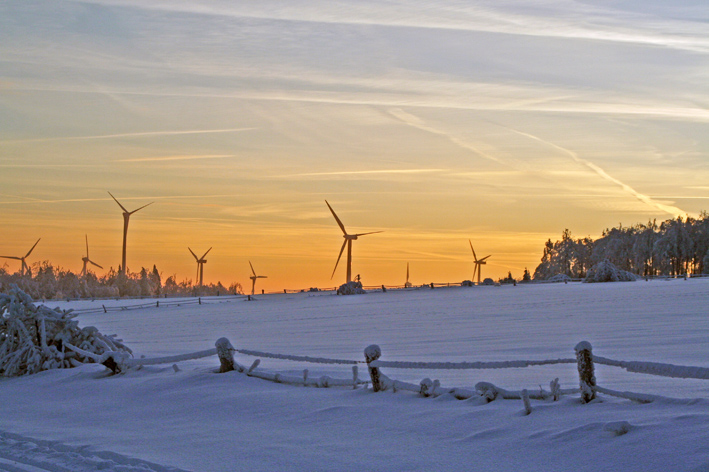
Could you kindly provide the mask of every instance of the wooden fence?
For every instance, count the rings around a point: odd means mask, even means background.
[[[364,349],[364,360],[333,359],[272,353],[242,349],[235,349],[227,338],[220,338],[215,344],[215,348],[188,354],[150,359],[129,359],[125,353],[106,353],[102,356],[89,356],[118,373],[126,369],[159,364],[170,364],[217,355],[220,361],[219,372],[237,371],[252,376],[275,382],[304,386],[323,387],[346,386],[354,388],[369,384],[374,392],[387,391],[410,391],[426,397],[433,397],[449,394],[459,399],[478,397],[485,401],[498,399],[522,399],[527,412],[531,411],[528,399],[557,400],[563,395],[579,394],[582,403],[592,402],[599,393],[622,398],[641,403],[660,401],[676,402],[680,400],[654,395],[617,391],[597,385],[594,371],[597,364],[621,368],[631,372],[674,378],[709,380],[709,368],[636,361],[620,361],[592,355],[592,345],[584,340],[574,347],[575,357],[544,360],[524,360],[477,362],[417,362],[380,360],[382,352],[379,346],[371,345]],[[488,382],[477,382],[474,390],[459,388],[443,388],[437,380],[425,378],[417,385],[392,379],[383,373],[381,369],[451,370],[471,370],[521,368],[558,364],[576,364],[579,376],[579,388],[561,389],[558,379],[551,380],[548,391],[543,389],[511,391],[500,388]],[[336,379],[326,376],[311,379],[307,368],[300,377],[291,376],[259,370],[260,358],[271,358],[305,363],[351,365],[352,377],[348,379]],[[257,358],[249,368],[239,365],[233,358],[235,353]],[[359,366],[367,366],[369,380],[359,379]],[[68,348],[79,351],[76,347],[69,345]]]

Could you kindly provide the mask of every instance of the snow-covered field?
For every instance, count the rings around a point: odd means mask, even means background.
[[[593,404],[581,405],[577,395],[564,396],[560,402],[532,400],[532,413],[526,417],[520,400],[456,400],[450,394],[428,399],[409,392],[375,392],[362,388],[307,388],[270,382],[239,373],[213,374],[219,360],[212,357],[171,365],[149,366],[112,377],[97,365],[0,380],[0,471],[167,470],[213,471],[334,470],[467,470],[709,471],[709,380],[673,379],[626,372],[618,368],[596,366],[598,384],[606,388],[685,399],[642,404],[605,396]],[[208,300],[201,304],[79,315],[81,326],[93,325],[106,334],[117,333],[136,354],[148,358],[210,349],[218,337],[227,336],[236,348],[295,355],[362,360],[364,347],[378,343],[386,361],[496,361],[574,358],[574,345],[585,339],[593,345],[595,355],[625,361],[638,360],[709,368],[708,318],[709,279],[608,284],[557,284],[412,290],[343,297],[323,293],[261,296],[256,301]],[[522,369],[424,371],[382,368],[389,377],[418,384],[424,376],[440,380],[442,386],[472,389],[478,381],[487,381],[510,390],[549,388],[549,382],[558,376],[563,389],[579,385],[574,363]],[[300,376],[306,367],[311,377],[352,378],[351,366],[308,364],[263,358],[257,370]],[[106,301],[79,301],[48,304],[79,309],[102,305]],[[255,358],[237,354],[237,361],[249,367]],[[366,365],[359,365],[359,377],[367,379]]]

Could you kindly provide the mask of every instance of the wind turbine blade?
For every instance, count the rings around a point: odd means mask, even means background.
[[[3,258],[17,260],[22,260],[22,258],[21,257],[11,256],[0,256],[0,258]]]
[[[266,276],[257,276],[257,278],[269,278]]]
[[[125,208],[110,192],[108,192],[109,194],[123,210],[124,212],[128,213],[128,212]]]
[[[375,232],[371,232],[356,234],[353,236],[357,236],[357,237],[366,235],[380,233],[385,232],[383,231],[373,231]]]
[[[147,204],[142,206],[137,209],[130,212],[128,213],[131,215],[148,206],[154,203],[155,202],[151,202]]]
[[[477,261],[477,257],[472,245],[471,241],[470,240],[469,238],[469,243],[473,254],[474,256],[474,260]]]
[[[341,250],[339,254],[336,262],[335,267],[331,276],[331,280],[334,276],[334,274],[336,270],[340,260],[348,241],[346,240],[345,240],[342,246]]]
[[[192,249],[188,247],[188,249],[195,259],[196,260],[198,261],[199,260],[195,253],[191,250]]]
[[[200,258],[203,259],[204,259],[209,252],[211,251],[212,247],[210,247],[208,251],[204,253],[204,255]]]
[[[31,253],[37,245],[41,238],[39,238],[35,244],[32,247],[26,255],[25,258],[30,256]]]
[[[86,256],[88,259],[89,255],[88,240],[87,234],[85,234],[86,244]]]
[[[328,200],[325,200],[328,207],[336,220],[336,221],[340,227],[343,233],[343,234],[347,235],[346,229],[345,228],[343,224],[334,211],[327,201]]]
[[[254,269],[250,261],[249,260],[249,264],[251,268],[253,275],[256,276],[255,270]]]
[[[492,255],[487,255],[489,256],[486,256],[478,261],[478,262],[482,262],[481,263],[485,261],[485,260],[491,256]]]
[[[103,267],[90,260],[88,262],[99,268],[103,269]]]

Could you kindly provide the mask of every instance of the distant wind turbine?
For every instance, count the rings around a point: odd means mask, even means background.
[[[347,266],[346,281],[347,283],[351,282],[352,245],[352,240],[357,240],[359,236],[361,236],[384,232],[382,231],[378,231],[356,234],[348,234],[343,224],[327,201],[325,200],[327,205],[343,233],[343,237],[345,240],[343,244],[333,271],[331,278],[332,279],[339,263],[339,262],[346,245],[347,247]]]
[[[409,280],[409,263],[407,262],[406,280],[405,284],[405,288],[409,288],[413,286],[412,285]]]
[[[481,266],[486,264],[486,259],[488,259],[491,255],[486,256],[478,260],[472,245],[471,241],[469,239],[469,243],[474,257],[474,268],[473,281],[475,280],[475,276],[477,272],[477,284],[480,285],[481,283]]]
[[[26,262],[26,258],[28,258],[34,249],[37,245],[41,238],[40,237],[37,241],[28,252],[25,256],[21,257],[15,256],[0,256],[0,258],[12,259],[21,261],[21,267],[20,276],[24,276],[26,272],[29,272],[29,267]]]
[[[249,260],[249,264],[251,268],[252,272],[253,275],[249,277],[252,281],[252,289],[251,294],[254,295],[255,293],[255,287],[256,279],[259,278],[267,278],[267,276],[256,275],[256,273],[250,261]]]
[[[103,267],[94,262],[90,260],[89,256],[89,252],[88,241],[87,235],[85,235],[86,241],[86,256],[82,258],[83,264],[83,268],[81,273],[81,277],[85,277],[87,274],[87,264],[90,263],[95,266],[99,268],[103,269]]]
[[[204,265],[207,261],[205,258],[207,254],[211,251],[212,247],[207,250],[201,258],[198,258],[194,252],[188,247],[188,249],[195,259],[197,263],[197,274],[196,278],[199,282],[200,288],[203,284],[203,271]]]
[[[121,272],[126,273],[126,249],[127,233],[130,216],[140,210],[150,205],[155,202],[149,203],[137,209],[130,212],[109,192],[108,193],[120,207],[123,211],[124,224],[123,235],[122,260],[121,269],[120,267]]]

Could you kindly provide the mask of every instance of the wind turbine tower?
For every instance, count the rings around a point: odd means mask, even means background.
[[[413,286],[412,285],[409,280],[409,263],[407,262],[406,280],[405,284],[405,288],[409,288]]]
[[[469,239],[469,243],[474,257],[474,267],[473,282],[477,272],[477,284],[480,285],[481,283],[481,266],[486,264],[486,259],[488,259],[491,255],[486,256],[478,260],[471,242]]]
[[[81,277],[85,277],[87,274],[87,264],[90,263],[95,266],[99,268],[103,269],[103,267],[94,262],[90,260],[89,256],[89,252],[88,241],[87,235],[85,235],[86,241],[86,256],[82,258],[83,263],[83,267],[82,271],[80,275]]]
[[[256,279],[259,278],[267,278],[267,276],[257,275],[250,261],[249,260],[249,264],[251,268],[252,272],[253,275],[249,277],[252,281],[252,288],[251,295],[255,295],[255,287]]]
[[[196,279],[200,282],[199,283],[200,288],[203,284],[203,271],[204,265],[207,261],[205,258],[207,254],[211,251],[212,247],[210,247],[208,251],[204,253],[204,255],[199,259],[194,252],[188,247],[188,249],[195,259],[197,263],[197,275]]]
[[[37,241],[28,252],[25,256],[21,257],[15,256],[0,256],[0,258],[12,259],[21,261],[21,266],[20,275],[23,276],[29,271],[29,267],[26,262],[26,258],[28,258],[41,239],[40,237]]]
[[[378,231],[355,234],[348,234],[343,224],[327,201],[325,200],[327,205],[343,233],[344,241],[333,271],[331,278],[332,279],[339,263],[339,261],[346,246],[347,246],[347,261],[346,284],[352,281],[351,277],[352,269],[351,271],[352,253],[352,241],[357,239],[360,236],[384,232],[382,231]]]
[[[126,272],[126,249],[127,233],[130,216],[140,210],[150,205],[155,202],[149,203],[137,209],[130,212],[109,192],[108,193],[120,207],[123,211],[124,224],[123,233],[122,260],[120,271],[125,274]]]

